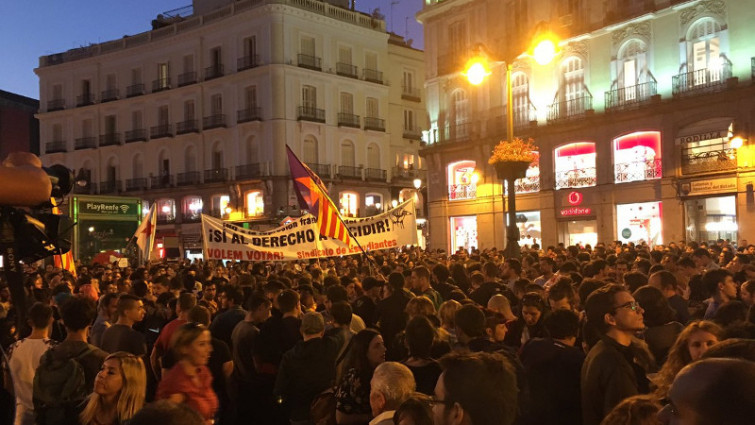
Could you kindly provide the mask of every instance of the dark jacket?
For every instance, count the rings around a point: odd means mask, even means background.
[[[375,321],[378,325],[384,341],[393,341],[396,335],[405,328],[407,321],[407,317],[405,309],[410,297],[402,291],[397,291],[387,298],[380,301],[376,306]]]
[[[254,349],[255,351],[254,355],[259,367],[258,372],[264,374],[275,375],[284,353],[294,347],[296,343],[302,339],[299,330],[302,320],[292,317],[285,318],[272,316],[260,327],[260,332],[257,338]]]
[[[232,333],[236,325],[244,319],[246,315],[245,311],[241,307],[237,306],[227,310],[215,317],[209,328],[213,336],[219,339],[227,344],[229,348],[232,348]]]
[[[274,394],[282,398],[284,407],[289,411],[289,418],[293,421],[309,420],[311,403],[317,395],[334,385],[335,377],[335,367],[336,345],[334,340],[330,338],[316,338],[305,341],[300,341],[290,350],[283,355],[274,387]]]
[[[634,342],[628,347],[624,347],[610,337],[603,336],[601,340],[591,349],[586,358],[581,371],[581,393],[583,421],[584,425],[599,425],[603,418],[617,405],[626,398],[638,394],[644,394],[649,392],[649,382],[646,375],[654,366],[649,354],[639,344]]]

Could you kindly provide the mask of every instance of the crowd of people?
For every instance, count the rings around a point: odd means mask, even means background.
[[[26,323],[22,323],[6,282],[0,283],[0,330],[5,388],[0,397],[0,422],[19,424],[146,424],[439,425],[580,424],[752,424],[755,399],[755,246],[718,241],[649,247],[617,243],[581,246],[524,247],[521,258],[506,258],[495,249],[450,254],[413,248],[302,262],[164,262],[146,267],[119,267],[115,264],[77,266],[77,277],[50,265],[25,265]]]

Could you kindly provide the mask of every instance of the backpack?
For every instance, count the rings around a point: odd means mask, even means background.
[[[336,425],[336,393],[335,388],[329,388],[315,397],[310,406],[310,417],[312,422],[316,425]]]
[[[73,423],[78,423],[78,407],[88,396],[90,392],[87,388],[84,369],[79,360],[95,350],[90,346],[74,357],[64,359],[56,358],[54,354],[54,349],[49,350],[42,356],[33,381],[33,401],[36,425],[47,425]]]

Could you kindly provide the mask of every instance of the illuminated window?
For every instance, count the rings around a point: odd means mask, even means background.
[[[340,211],[343,216],[353,217],[357,217],[358,207],[358,194],[351,192],[341,192],[340,197]]]
[[[654,131],[644,131],[630,134],[614,139],[614,157],[615,179],[616,183],[657,179],[662,177],[661,150],[661,141],[660,132]]]
[[[595,144],[591,142],[576,142],[555,149],[555,171],[556,189],[588,187],[596,185],[596,157]]]
[[[453,163],[448,166],[449,200],[474,199],[476,196],[476,185],[478,177],[475,171],[476,162],[472,161],[462,161]]]
[[[167,222],[173,222],[176,217],[176,211],[175,200],[171,199],[158,199],[157,202],[157,217],[158,221]]]
[[[372,215],[383,212],[386,206],[383,201],[383,197],[381,194],[373,193],[368,193],[365,197],[365,202],[367,216]]]
[[[251,217],[262,216],[264,213],[264,198],[262,192],[258,191],[248,192],[246,196],[246,201],[247,215]]]
[[[229,195],[216,195],[212,197],[212,212],[211,212],[213,216],[222,218],[229,216],[230,206],[230,199]]]
[[[617,239],[624,243],[631,242],[638,243],[645,242],[651,246],[663,243],[662,236],[662,213],[661,202],[646,202],[644,203],[622,204],[616,205],[617,233],[618,231]]]
[[[182,210],[184,219],[189,220],[196,220],[200,219],[202,211],[203,206],[203,202],[201,197],[197,196],[191,196],[184,198]]]
[[[528,76],[522,72],[516,72],[512,77],[512,94],[514,118],[514,125],[517,127],[528,125],[531,120],[530,112],[529,89],[529,85]]]

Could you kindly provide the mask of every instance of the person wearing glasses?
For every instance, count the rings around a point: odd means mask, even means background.
[[[587,299],[585,305],[587,324],[601,335],[600,339],[590,350],[583,365],[581,373],[581,393],[583,420],[585,425],[599,425],[602,419],[617,405],[624,399],[633,395],[650,393],[650,383],[646,376],[648,372],[654,371],[655,364],[647,348],[635,337],[636,333],[644,329],[643,310],[631,294],[622,285],[610,284],[595,290]]]
[[[146,369],[141,358],[129,353],[120,351],[109,355],[105,360],[102,367],[95,380],[93,393],[88,397],[86,405],[80,415],[81,425],[87,425],[94,424],[98,425],[123,424],[130,420],[144,405],[146,390]]]

